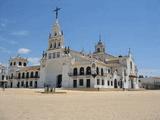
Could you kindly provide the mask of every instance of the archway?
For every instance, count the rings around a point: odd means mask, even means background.
[[[56,86],[57,88],[61,88],[62,86],[62,75],[61,74],[57,76],[57,82]]]
[[[115,79],[114,82],[114,88],[115,88],[119,87],[117,85],[117,79]]]

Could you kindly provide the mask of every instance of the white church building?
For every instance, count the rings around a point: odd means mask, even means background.
[[[93,53],[87,54],[83,52],[79,52],[71,49],[69,47],[65,47],[64,41],[65,41],[64,37],[59,24],[58,17],[58,11],[56,8],[56,20],[53,26],[53,30],[52,30],[48,40],[48,48],[44,52],[40,61],[40,66],[27,66],[28,60],[20,57],[11,58],[9,62],[8,76],[7,77],[8,83],[8,87],[17,87],[22,88],[20,87],[35,88],[42,88],[46,86],[61,88],[109,88],[107,89],[113,88],[138,89],[139,85],[137,77],[137,73],[138,71],[132,55],[130,50],[126,56],[114,56],[106,53],[106,49],[104,44],[100,38],[95,46],[95,50]]]

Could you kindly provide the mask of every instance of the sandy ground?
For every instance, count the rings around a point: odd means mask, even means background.
[[[8,89],[3,92],[0,88],[0,120],[160,120],[160,91],[116,91],[94,92],[67,91],[66,90],[67,94],[43,94],[38,92],[34,89]]]

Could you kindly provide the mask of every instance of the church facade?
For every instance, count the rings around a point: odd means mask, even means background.
[[[73,50],[68,47],[65,47],[63,33],[61,30],[58,20],[56,16],[56,21],[54,25],[53,24],[53,29],[50,35],[49,36],[48,45],[48,49],[43,54],[43,56],[41,60],[40,71],[40,80],[38,81],[39,85],[39,87],[44,87],[44,85],[47,85],[52,87],[73,88],[122,88],[131,89],[129,88],[135,89],[139,88],[138,85],[137,73],[138,71],[132,56],[130,52],[125,56],[120,56],[116,57],[107,53],[106,54],[105,48],[106,49],[101,39],[100,38],[95,47],[95,52],[88,54],[87,54]]]
[[[40,61],[40,66],[27,66],[28,60],[20,57],[11,58],[9,62],[8,76],[7,81],[8,79],[8,87],[17,87],[38,88],[42,88],[46,86],[61,88],[117,88],[134,89],[138,89],[139,87],[137,76],[138,71],[132,55],[130,51],[126,56],[114,56],[106,53],[106,49],[104,44],[100,38],[95,46],[95,50],[93,53],[87,54],[83,52],[79,52],[71,49],[69,47],[65,47],[64,41],[64,37],[59,24],[57,12],[56,13],[56,20],[53,26],[53,28],[48,40],[48,47],[46,51],[44,51],[42,57]]]

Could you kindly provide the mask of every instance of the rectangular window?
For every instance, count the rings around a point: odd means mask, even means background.
[[[79,82],[79,86],[83,86],[83,79],[80,79]]]
[[[111,86],[113,86],[113,81],[111,81]]]
[[[108,69],[108,73],[111,73],[111,71],[112,70]]]
[[[53,53],[53,58],[55,58],[55,53]]]
[[[97,85],[100,85],[100,81],[101,80],[97,79]]]
[[[104,85],[104,80],[102,80],[102,85]]]
[[[4,75],[2,75],[2,80],[4,80]]]
[[[60,56],[60,52],[57,52],[57,58],[61,57]]]
[[[110,85],[110,81],[108,79],[108,87]]]
[[[48,58],[49,59],[51,59],[51,53],[49,53]]]
[[[30,85],[32,88],[32,81],[30,81]]]

